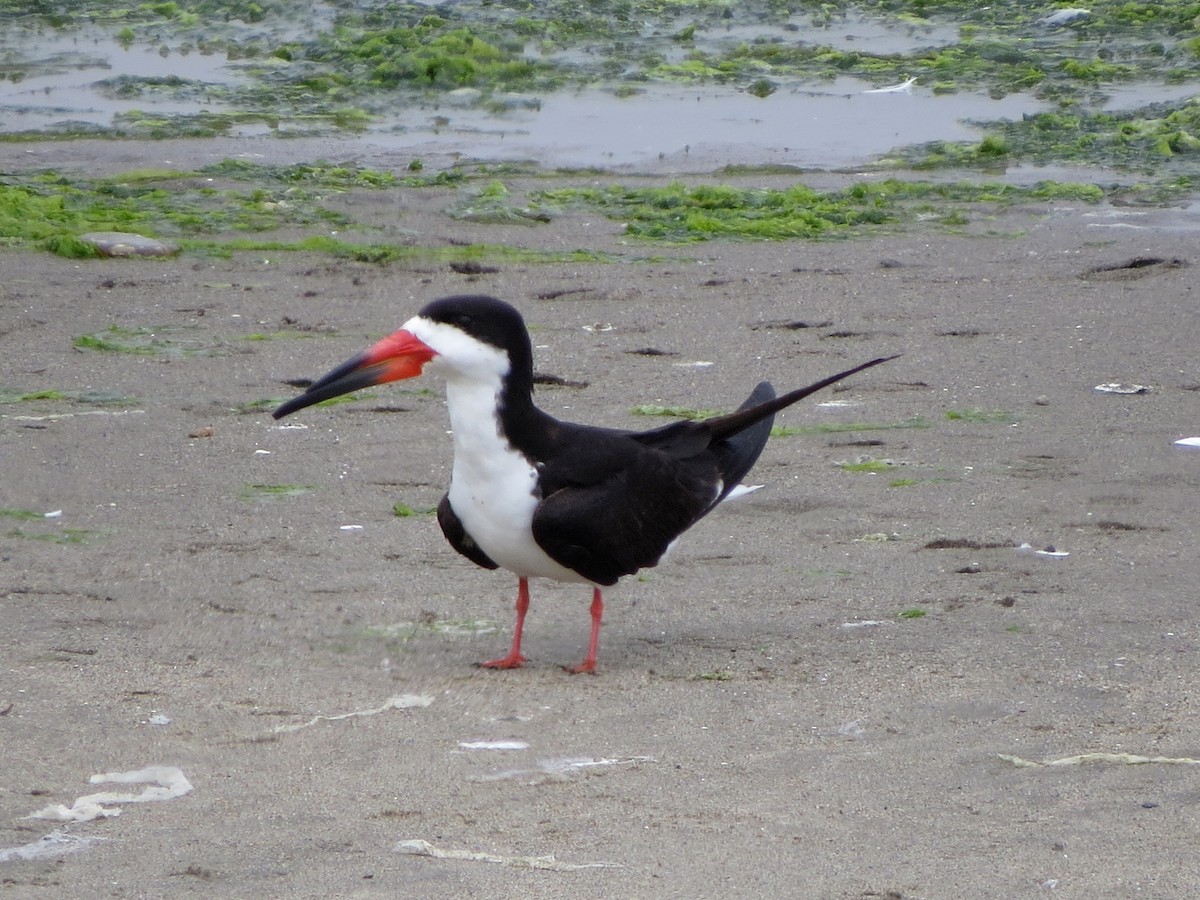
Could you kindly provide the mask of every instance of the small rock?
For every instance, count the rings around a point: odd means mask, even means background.
[[[463,87],[448,92],[444,97],[445,102],[451,105],[458,106],[470,106],[482,99],[483,94],[481,90],[475,88]]]
[[[1069,8],[1067,9],[1062,9],[1050,15],[1038,20],[1038,24],[1048,28],[1064,27],[1074,21],[1090,14],[1090,10],[1079,8]]]
[[[95,248],[100,255],[111,257],[130,257],[134,256],[161,257],[177,255],[180,248],[175,245],[133,233],[113,232],[90,232],[79,236],[80,241]]]

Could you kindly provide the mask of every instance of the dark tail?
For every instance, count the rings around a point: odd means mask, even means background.
[[[756,404],[752,403],[762,386],[756,389],[749,400],[736,411],[727,415],[704,420],[704,424],[708,427],[713,440],[727,439],[754,426],[761,420],[771,417],[777,412],[814,393],[851,375],[897,358],[900,354],[878,358],[823,379],[808,386]]]
[[[774,421],[774,412],[764,416],[743,429],[712,444],[711,448],[717,457],[723,483],[723,488],[717,502],[721,500],[743,480],[757,461],[768,440]],[[764,381],[759,384],[733,415],[753,409],[776,398],[775,390],[770,383]]]
[[[848,376],[896,358],[898,354],[873,360],[828,377],[808,386],[777,397],[772,386],[766,382],[760,383],[745,402],[733,413],[700,421],[682,420],[650,431],[629,434],[630,438],[682,460],[710,450],[716,454],[723,484],[722,498],[745,477],[759,456],[769,436],[776,412]]]

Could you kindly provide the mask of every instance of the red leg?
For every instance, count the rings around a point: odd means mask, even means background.
[[[527,660],[521,653],[521,644],[524,620],[530,603],[527,577],[520,577],[518,595],[515,606],[517,616],[512,646],[507,656],[501,658],[480,663],[482,667],[501,669],[509,669],[522,667]]]
[[[576,674],[586,673],[595,674],[596,668],[599,634],[603,611],[603,602],[600,588],[595,588],[590,609],[591,619],[591,630],[588,650],[584,661],[578,666],[566,669],[571,673]]]

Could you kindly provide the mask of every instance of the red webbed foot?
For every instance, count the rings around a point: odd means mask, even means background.
[[[493,669],[514,669],[523,667],[527,661],[526,657],[518,653],[515,654],[511,653],[504,657],[478,663],[478,667]]]

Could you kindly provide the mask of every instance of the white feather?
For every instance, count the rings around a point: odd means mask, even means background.
[[[403,326],[438,354],[426,368],[445,376],[448,408],[454,443],[454,455],[449,500],[467,533],[494,562],[521,577],[547,577],[562,581],[592,583],[549,557],[535,542],[532,535],[532,517],[538,504],[536,467],[502,436],[497,412],[500,392],[511,365],[506,352],[473,338],[456,327],[416,316]]]
[[[738,484],[730,490],[722,502],[728,502],[762,489],[765,485],[752,485]]]

